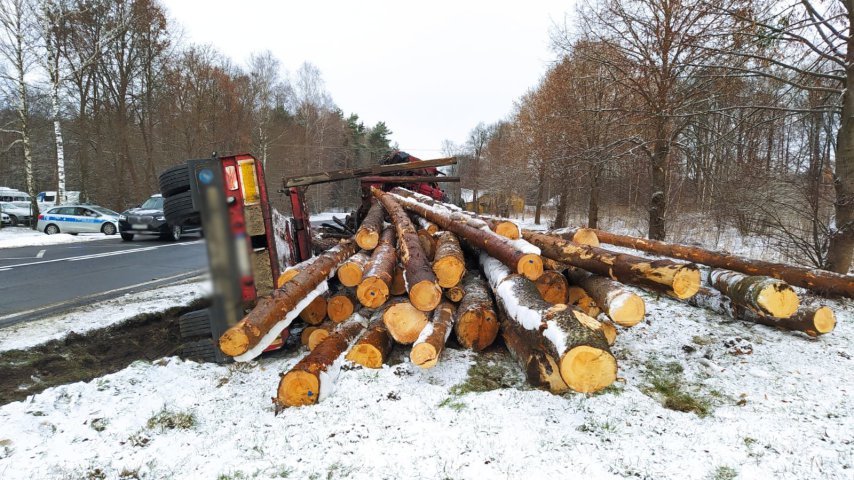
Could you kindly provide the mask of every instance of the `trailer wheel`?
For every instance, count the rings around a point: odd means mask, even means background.
[[[190,185],[189,168],[186,164],[182,164],[166,169],[160,174],[159,179],[160,192],[165,199],[179,193],[185,192],[190,190]]]
[[[200,337],[211,337],[210,315],[208,309],[203,309],[184,314],[179,319],[179,326],[182,339],[188,339]]]
[[[199,223],[199,213],[193,207],[192,195],[190,191],[186,191],[164,198],[164,215],[169,224],[176,225],[183,225],[187,223]]]

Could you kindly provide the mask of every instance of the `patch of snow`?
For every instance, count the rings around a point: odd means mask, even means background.
[[[527,254],[541,255],[541,249],[521,238],[513,240],[508,239],[507,241],[515,248]]]
[[[119,323],[141,314],[165,311],[169,308],[190,305],[193,301],[211,294],[212,286],[208,279],[192,279],[185,282],[138,293],[126,294],[111,300],[100,302],[44,319],[14,325],[0,329],[0,352],[16,349],[25,349],[51,340],[64,338],[70,332],[81,334]]]
[[[414,341],[413,346],[420,344],[425,342],[428,337],[433,334],[434,330],[433,322],[428,322],[424,328],[423,328],[415,342]],[[452,329],[447,329],[450,330]]]
[[[0,230],[0,249],[33,246],[44,246],[114,239],[118,236],[109,236],[102,233],[82,233],[75,235],[62,233],[51,235],[25,227],[5,227]]]

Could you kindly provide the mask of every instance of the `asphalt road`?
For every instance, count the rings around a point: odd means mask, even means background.
[[[177,282],[201,275],[209,271],[205,242],[196,235],[190,235],[178,242],[166,242],[151,237],[125,243],[117,236],[113,239],[49,246],[41,246],[0,249],[0,328],[44,317],[82,305]]]

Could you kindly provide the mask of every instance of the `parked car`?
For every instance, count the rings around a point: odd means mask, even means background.
[[[52,207],[38,217],[37,229],[48,234],[65,233],[75,234],[99,232],[109,235],[113,235],[118,231],[119,213],[96,205],[65,205]]]
[[[18,225],[20,222],[29,226],[32,219],[31,208],[29,207],[23,207],[10,202],[0,202],[0,211],[9,216],[12,225]]]
[[[4,213],[0,213],[0,223],[2,223],[2,225],[11,226],[12,224],[10,216]]]
[[[183,234],[197,232],[201,234],[201,227],[194,225],[172,225],[166,219],[164,213],[164,199],[161,194],[154,194],[139,206],[122,212],[119,218],[119,231],[123,240],[130,241],[137,235],[157,235],[162,239],[176,241],[180,239]]]
[[[56,191],[44,191],[38,193],[36,197],[39,204],[56,204]],[[62,204],[80,204],[81,191],[67,191],[66,189],[64,199],[59,202]]]
[[[6,187],[0,187],[0,201],[5,202],[10,202],[23,206],[30,203],[31,197],[27,193],[14,189]]]

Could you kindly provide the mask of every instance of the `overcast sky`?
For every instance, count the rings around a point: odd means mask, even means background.
[[[510,114],[515,100],[535,85],[555,56],[548,43],[551,27],[564,21],[564,13],[574,11],[574,0],[553,0],[513,2],[479,0],[387,1],[348,1],[164,0],[172,18],[184,27],[186,41],[212,45],[236,62],[244,65],[250,53],[270,49],[291,73],[307,60],[318,66],[334,101],[347,114],[356,113],[369,125],[385,120],[401,148],[422,158],[437,158],[444,140],[463,143],[469,131],[480,121],[491,123]]]

